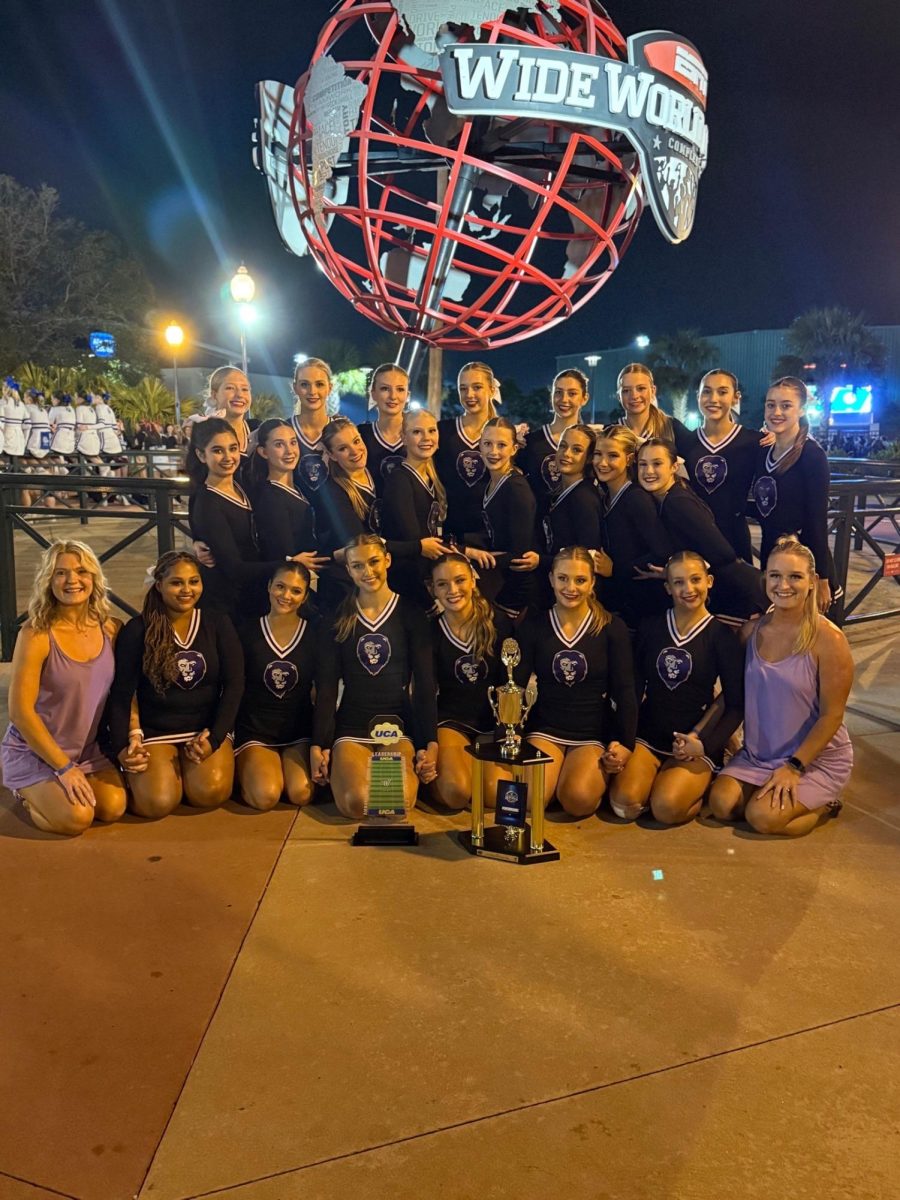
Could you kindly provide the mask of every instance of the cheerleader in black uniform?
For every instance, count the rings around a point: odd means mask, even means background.
[[[579,424],[581,411],[588,400],[588,380],[586,375],[578,369],[568,369],[556,375],[551,390],[552,421],[528,433],[525,438],[525,444],[519,458],[519,464],[530,484],[539,504],[539,512],[544,513],[546,506],[545,501],[556,491],[559,480],[557,457],[561,438],[566,430]]]
[[[748,563],[737,559],[733,548],[718,529],[709,508],[677,475],[677,459],[673,443],[652,437],[642,445],[638,453],[638,473],[641,487],[652,496],[657,505],[671,544],[678,550],[695,550],[706,562],[717,581],[709,601],[717,614],[737,625],[755,614],[764,612],[768,604],[760,572]],[[648,576],[664,577],[663,564],[651,564],[645,569]]]
[[[318,659],[323,650],[323,632],[317,622],[305,619],[299,613],[309,594],[310,574],[301,563],[281,563],[268,583],[270,606],[268,614],[241,627],[240,633],[244,654],[245,688],[235,724],[235,759],[242,798],[250,807],[265,811],[275,806],[284,794],[291,805],[307,805],[313,794],[309,760],[313,715],[312,688],[319,672]]]
[[[701,380],[698,395],[698,407],[704,418],[704,425],[692,433],[684,457],[689,486],[709,506],[720,531],[731,545],[737,557],[748,563],[753,562],[750,534],[746,516],[747,499],[753,479],[761,434],[737,424],[734,415],[741,397],[736,376],[722,368],[705,373]]]
[[[768,556],[780,536],[793,534],[814,553],[817,576],[817,600],[820,612],[826,612],[836,593],[834,566],[828,542],[827,517],[830,481],[830,471],[826,454],[819,444],[811,438],[805,416],[808,394],[804,383],[795,377],[785,377],[770,385],[765,402],[765,425],[775,436],[775,442],[766,450],[758,450],[756,476],[752,493],[762,532],[760,553],[761,563],[764,570]]]
[[[256,449],[248,474],[248,482],[260,552],[265,560],[281,560],[290,557],[312,572],[329,562],[327,556],[319,556],[315,548],[315,524],[312,506],[294,484],[294,472],[300,457],[297,434],[290,423],[280,418],[271,418],[260,424],[256,436]]]
[[[630,429],[641,442],[653,437],[662,438],[674,442],[680,456],[684,456],[691,443],[691,433],[679,420],[664,413],[658,406],[655,383],[651,370],[642,363],[632,363],[625,366],[618,375],[617,392],[624,413],[619,422]]]
[[[444,419],[439,422],[439,446],[436,458],[436,468],[446,490],[448,510],[446,528],[447,535],[462,545],[468,535],[480,535],[483,529],[481,505],[488,479],[488,475],[480,450],[481,433],[487,421],[496,415],[495,404],[499,398],[498,384],[490,367],[483,363],[475,362],[466,365],[459,371],[457,386],[463,413],[460,417]]]
[[[203,591],[199,564],[191,553],[170,551],[156,563],[141,614],[128,622],[115,645],[116,668],[108,709],[110,739],[113,751],[126,770],[134,812],[153,819],[167,815],[182,801],[199,808],[215,808],[229,798],[233,787],[234,761],[230,738],[243,689],[243,654],[235,631],[227,615],[196,607]]]
[[[380,714],[400,717],[406,734],[397,747],[404,760],[404,789],[408,808],[415,805],[419,780],[430,784],[436,777],[438,752],[432,650],[427,618],[415,605],[391,592],[386,579],[391,557],[378,535],[364,534],[347,544],[343,558],[355,588],[338,611],[334,643],[327,647],[316,701],[311,766],[315,783],[329,779],[336,806],[344,816],[358,819],[363,815],[368,795],[370,762],[375,745],[370,733],[370,723]],[[344,682],[340,707],[334,712],[339,681]]]
[[[463,554],[452,552],[431,563],[431,591],[442,610],[433,629],[438,721],[438,772],[432,787],[437,798],[447,807],[460,810],[469,803],[472,792],[472,757],[464,750],[480,736],[494,733],[495,723],[487,695],[487,687],[507,682],[499,651],[505,638],[512,636],[512,623],[500,609],[494,609],[478,590],[473,569]],[[493,806],[498,780],[509,778],[509,774],[491,764],[485,764],[485,801]]]
[[[376,410],[376,419],[359,425],[359,432],[366,446],[368,458],[368,466],[373,476],[378,496],[383,496],[387,476],[403,461],[404,453],[402,419],[409,397],[409,375],[404,369],[394,364],[388,363],[376,367],[371,376],[369,384],[369,405]]]
[[[278,561],[262,561],[256,542],[252,508],[247,495],[235,479],[240,457],[238,441],[230,424],[220,418],[212,417],[193,425],[185,465],[191,484],[189,518],[193,537],[208,547],[215,565],[201,567],[205,591],[204,606],[233,614],[258,615],[268,609],[266,583]]]
[[[434,457],[438,444],[437,422],[432,414],[423,408],[405,413],[403,420],[403,438],[406,456],[385,482],[381,510],[381,533],[391,547],[392,563],[388,576],[391,590],[414,601],[424,610],[430,610],[434,601],[426,587],[429,560],[434,560],[447,553],[449,548],[442,542],[442,527],[446,512],[446,494],[434,468]]]
[[[291,422],[298,438],[300,457],[295,473],[295,485],[313,503],[317,492],[326,479],[328,471],[321,434],[329,421],[328,402],[333,388],[332,373],[328,364],[321,359],[313,358],[296,365],[292,387],[297,400]]]
[[[607,772],[620,769],[633,751],[637,710],[629,635],[623,622],[605,610],[594,595],[593,557],[585,546],[561,549],[553,561],[551,580],[555,602],[549,612],[529,615],[516,633],[523,654],[515,676],[523,684],[534,670],[537,681],[537,701],[526,726],[530,742],[554,760],[545,769],[547,800],[555,796],[568,813],[582,818],[596,811],[607,785]],[[615,702],[615,715],[610,714],[609,699]]]
[[[489,480],[482,502],[483,535],[479,540],[482,545],[466,544],[465,554],[483,569],[481,588],[485,595],[514,618],[528,605],[533,589],[530,575],[534,563],[528,552],[533,551],[536,502],[528,482],[514,464],[518,447],[516,426],[504,417],[495,417],[487,422],[482,432],[481,452]]]
[[[636,629],[641,617],[667,609],[668,600],[660,579],[648,576],[646,569],[651,563],[663,564],[673,551],[653,500],[634,482],[633,474],[639,439],[624,425],[613,425],[602,430],[598,436],[594,457],[594,470],[602,501],[602,551],[594,555],[596,567],[602,578],[600,593],[606,608],[622,617],[631,630]]]
[[[638,719],[637,746],[624,768],[611,785],[611,807],[619,817],[632,821],[650,806],[654,817],[664,824],[681,824],[696,816],[729,737],[741,723],[743,711],[743,650],[738,637],[709,613],[705,604],[713,580],[704,561],[694,551],[683,551],[673,556],[666,567],[666,586],[674,605],[665,615],[648,618],[641,626],[636,655],[638,684],[643,696]],[[697,729],[714,698],[716,681],[721,683],[724,709],[707,728]]]

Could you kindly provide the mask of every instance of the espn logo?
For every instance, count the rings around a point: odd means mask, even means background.
[[[700,94],[705,100],[708,90],[708,74],[701,60],[691,49],[682,44],[677,44],[675,49],[674,66],[674,74],[679,75],[686,80],[691,89]]]

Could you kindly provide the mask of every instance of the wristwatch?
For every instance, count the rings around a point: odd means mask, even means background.
[[[791,756],[786,759],[786,764],[802,775],[806,773],[806,767],[801,760],[795,756]]]

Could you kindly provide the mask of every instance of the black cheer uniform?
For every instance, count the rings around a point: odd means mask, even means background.
[[[182,642],[175,634],[178,679],[159,694],[142,672],[145,637],[144,620],[139,616],[132,618],[118,635],[115,647],[116,668],[108,706],[110,739],[115,756],[127,746],[132,696],[137,695],[139,721],[145,743],[183,744],[207,728],[212,749],[217,749],[232,732],[244,684],[243,659],[240,642],[228,615],[195,608],[187,636]]]
[[[550,559],[563,547],[582,546],[588,549],[600,549],[603,545],[603,521],[601,500],[596,488],[585,479],[581,479],[550,496],[546,511],[541,523],[544,543],[543,553]]]
[[[428,575],[428,560],[421,555],[421,540],[428,537],[441,537],[442,531],[443,511],[432,484],[408,463],[402,462],[398,468],[391,472],[385,483],[381,509],[381,531],[392,547],[392,561],[388,576],[389,586],[400,595],[413,600],[426,611],[433,607],[433,600],[428,591],[425,582]]]
[[[314,513],[312,507],[299,490],[293,487],[265,479],[254,492],[252,501],[256,532],[262,558],[274,560],[315,549],[316,543]]]
[[[258,615],[268,609],[266,585],[273,571],[279,564],[277,560],[263,561],[258,548],[253,509],[245,493],[238,487],[237,499],[206,483],[190,496],[189,519],[192,536],[208,545],[215,559],[215,568],[200,567],[204,590],[201,602],[204,609],[216,609],[231,614]]]
[[[518,629],[516,636],[523,656],[515,672],[516,681],[524,685],[533,670],[537,680],[537,701],[527,721],[527,732],[563,746],[594,744],[604,747],[615,740],[630,750],[634,748],[637,708],[630,637],[624,623],[616,616],[598,633],[587,632],[594,618],[589,612],[571,639],[564,634],[554,608],[545,613],[530,614]],[[615,703],[615,711],[610,710],[609,699]]]
[[[533,493],[526,479],[520,472],[513,470],[501,478],[493,490],[485,491],[482,502],[482,517],[484,534],[480,542],[498,559],[496,568],[481,571],[480,591],[489,599],[513,616],[526,607],[532,597],[533,589],[532,572],[520,572],[509,570],[509,562],[534,549],[534,534],[536,503]]]
[[[286,645],[278,645],[267,615],[258,620],[245,623],[239,632],[244,654],[245,686],[235,725],[235,754],[249,746],[285,747],[311,738],[313,721],[312,688],[319,672],[319,656],[329,649],[327,632],[315,621],[301,619],[294,634]]]
[[[453,634],[443,614],[436,620],[433,631],[436,682],[438,691],[437,703],[438,725],[455,729],[471,738],[492,732],[495,724],[487,693],[488,688],[506,682],[508,674],[499,657],[503,640],[513,636],[512,622],[501,610],[493,609],[493,617],[496,633],[493,651],[487,660],[473,655],[471,642],[464,642]]]
[[[388,442],[378,428],[377,421],[359,424],[358,431],[367,451],[367,466],[373,477],[377,495],[383,496],[385,483],[389,475],[405,460],[405,449],[402,438],[395,443]]]
[[[554,438],[550,423],[542,425],[540,429],[530,431],[526,436],[524,446],[517,456],[517,464],[524,473],[530,484],[540,506],[549,494],[555,492],[559,483],[560,473],[555,460],[560,438]]]
[[[662,760],[671,757],[675,732],[690,733],[713,700],[716,680],[721,682],[725,706],[723,714],[711,729],[705,729],[700,736],[704,747],[704,759],[714,769],[721,765],[724,746],[743,719],[744,652],[737,635],[709,614],[684,636],[678,633],[674,612],[671,608],[667,613],[649,618],[641,625],[635,657],[638,687],[644,692],[639,714],[637,739]]]
[[[834,565],[828,541],[827,521],[830,481],[830,470],[827,457],[821,446],[813,438],[808,438],[796,462],[781,475],[773,474],[778,460],[773,454],[774,446],[758,450],[757,466],[752,495],[761,528],[761,562],[763,569],[777,538],[789,534],[798,535],[801,542],[810,549],[815,559],[816,573],[828,580],[835,591]]]
[[[735,424],[725,438],[714,446],[700,428],[691,434],[691,443],[684,456],[689,483],[694,492],[710,507],[719,530],[731,545],[737,557],[749,563],[753,562],[750,534],[746,516],[747,500],[753,480],[761,434]]]
[[[439,444],[435,456],[436,470],[446,491],[448,512],[445,524],[448,533],[463,544],[467,534],[479,533],[482,529],[481,504],[488,481],[488,472],[479,452],[480,434],[472,441],[464,434],[461,417],[444,419],[438,422]]]
[[[343,739],[370,742],[370,723],[377,715],[395,715],[403,721],[405,733],[417,750],[436,740],[436,708],[431,639],[427,617],[411,602],[393,594],[377,619],[371,623],[358,609],[353,631],[343,643],[335,641],[326,646],[315,708],[313,744],[326,748]],[[344,686],[340,707],[334,712],[340,680]]]
[[[296,486],[311,503],[314,499],[316,494],[328,476],[328,464],[324,457],[324,445],[320,439],[308,440],[301,431],[298,416],[291,416],[291,424],[298,438],[300,458],[294,470],[294,481]]]
[[[667,531],[670,542],[676,550],[690,550],[699,553],[709,565],[714,581],[708,603],[715,613],[742,621],[754,614],[764,612],[768,606],[760,572],[747,562],[737,559],[732,545],[719,530],[707,505],[685,485],[676,482],[658,503],[662,522]]]
[[[684,458],[690,447],[693,436],[692,432],[678,419],[663,412],[660,408],[660,413],[668,423],[670,432],[663,432],[662,437],[666,440],[673,442],[676,448],[678,455]],[[642,443],[648,440],[652,436],[649,432],[643,435],[635,434]],[[623,413],[616,423],[623,426],[627,425],[626,419]]]
[[[622,616],[630,628],[635,629],[643,617],[666,609],[670,602],[661,581],[653,579],[635,579],[634,568],[644,569],[649,565],[664,566],[673,551],[668,535],[661,521],[657,507],[649,495],[629,480],[611,500],[604,489],[599,490],[603,506],[602,524],[603,534],[602,543],[613,564],[612,575],[599,581],[601,595],[605,608]]]

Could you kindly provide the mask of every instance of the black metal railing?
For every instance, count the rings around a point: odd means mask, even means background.
[[[837,624],[844,626],[900,616],[900,594],[896,606],[872,612],[860,613],[856,611],[885,577],[885,560],[888,555],[900,553],[900,479],[892,489],[890,480],[856,480],[832,481],[829,515],[830,531],[833,535],[833,551],[836,579],[843,591],[830,614]],[[857,573],[862,570],[864,578],[850,587],[851,549],[859,553],[854,565]],[[900,586],[900,577],[892,576],[894,584]]]
[[[130,523],[134,528],[97,556],[102,565],[109,562],[146,534],[155,531],[158,555],[175,548],[176,530],[190,538],[186,509],[176,505],[176,498],[187,495],[188,485],[185,479],[140,478],[140,488],[147,505],[139,509],[119,507],[88,507],[89,494],[101,491],[108,494],[130,496],[136,489],[134,479],[114,476],[74,476],[0,473],[0,657],[4,662],[11,659],[18,630],[26,615],[18,610],[15,532],[21,532],[45,550],[51,543],[28,518],[41,515],[57,521],[87,522],[116,520]],[[75,495],[78,506],[45,508],[19,503],[23,491]],[[108,593],[113,603],[129,615],[136,615],[136,609],[113,590]]]

